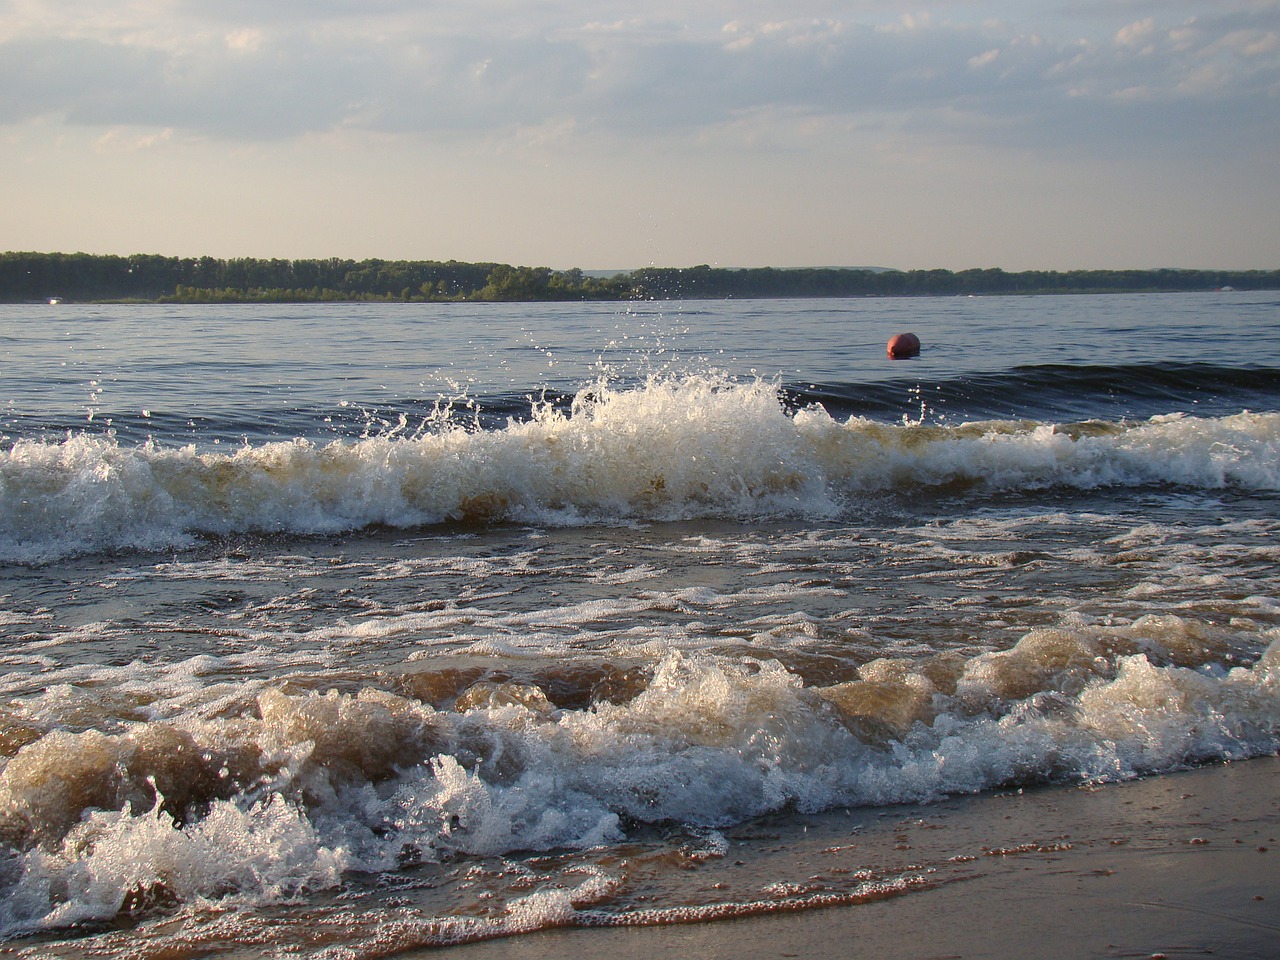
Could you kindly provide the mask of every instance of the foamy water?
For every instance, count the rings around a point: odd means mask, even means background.
[[[0,661],[1,934],[31,956],[379,955],[559,926],[686,922],[908,895],[939,881],[930,864],[847,863],[819,884],[751,839],[761,817],[783,832],[790,817],[1051,783],[1109,782],[1280,750],[1280,382],[1274,304],[1264,295],[1003,300],[721,304],[462,309],[422,318],[398,308],[354,308],[355,328],[334,323],[336,308],[189,313],[167,347],[154,328],[156,307],[55,314],[64,330],[41,345],[24,314],[8,310],[9,370],[0,465]],[[926,343],[926,363],[883,360],[883,339],[909,321]],[[757,871],[748,885],[722,889],[697,884],[698,872],[729,857]],[[1130,367],[1092,363],[1086,346],[1118,320],[1111,360],[1146,354]],[[1229,352],[1219,334],[1250,320],[1257,349]],[[430,339],[430,358],[407,359],[410,328]],[[991,353],[1015,331],[1023,348],[1014,359]],[[61,384],[38,375],[71,364]]]
[[[191,545],[198,536],[262,533],[316,534],[352,531],[376,525],[411,528],[447,522],[522,522],[559,526],[627,520],[823,518],[860,507],[868,496],[905,493],[928,496],[959,489],[974,493],[1176,485],[1197,489],[1280,489],[1280,413],[1247,413],[1211,418],[1172,414],[1135,422],[980,421],[953,426],[878,423],[861,417],[838,421],[817,404],[788,415],[775,385],[692,377],[650,381],[628,390],[597,384],[581,392],[567,412],[535,403],[530,419],[491,429],[469,429],[449,423],[429,432],[354,440],[271,442],[220,453],[157,445],[122,446],[116,438],[81,434],[58,441],[17,440],[0,460],[0,557],[16,561],[46,560],[69,554],[127,548],[154,549]]]

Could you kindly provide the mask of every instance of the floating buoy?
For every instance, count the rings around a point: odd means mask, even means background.
[[[920,353],[921,345],[919,338],[913,333],[901,333],[890,338],[887,344],[887,352],[890,359],[897,359],[915,357]]]

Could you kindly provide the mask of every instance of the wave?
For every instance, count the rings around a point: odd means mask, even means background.
[[[1280,409],[1280,370],[1268,367],[1232,367],[1210,364],[1164,363],[1156,364],[1067,365],[1053,364],[1015,367],[1006,371],[933,380],[900,378],[876,383],[825,382],[788,385],[783,396],[794,410],[819,402],[834,415],[893,419],[924,408],[925,420],[936,421],[982,418],[1144,418],[1175,410],[1195,410],[1204,414],[1219,414],[1247,408]]]
[[[409,528],[435,524],[515,522],[555,525],[613,521],[832,516],[884,494],[932,495],[1174,485],[1200,489],[1280,490],[1280,414],[1243,412],[1223,417],[1163,415],[1140,421],[985,420],[954,425],[876,422],[859,416],[840,421],[819,404],[789,412],[777,384],[695,377],[617,389],[602,384],[580,391],[566,410],[546,401],[534,404],[530,418],[493,429],[444,423],[434,431],[318,443],[306,440],[245,445],[226,453],[146,443],[127,447],[114,438],[78,434],[58,441],[18,441],[0,456],[0,559],[37,563],[76,553],[183,546],[199,538],[252,534],[321,534],[375,527]]]
[[[906,419],[942,424],[981,419],[1036,419],[1045,421],[1143,419],[1177,410],[1215,417],[1246,410],[1280,411],[1280,368],[1190,363],[1019,366],[997,371],[971,371],[939,377],[937,370],[907,362],[891,366],[892,378],[781,382],[778,397],[790,412],[819,404],[838,420],[860,417],[897,424]],[[203,449],[304,438],[318,443],[436,431],[448,425],[499,431],[511,422],[527,422],[547,408],[570,414],[582,391],[580,381],[563,380],[525,388],[489,389],[472,393],[461,383],[450,384],[450,394],[353,397],[335,402],[315,396],[304,398],[264,388],[210,396],[160,399],[112,407],[101,402],[56,404],[43,409],[9,409],[0,418],[0,450],[12,445],[17,438],[55,440],[70,435],[99,435],[132,445],[153,441],[165,446],[190,444]],[[630,378],[614,370],[608,389],[614,392],[643,389],[653,378]],[[700,368],[679,373],[688,380],[717,380]]]
[[[811,686],[773,661],[658,652],[646,663],[577,662],[497,680],[440,661],[380,686],[322,693],[251,683],[213,683],[197,696],[188,681],[218,671],[213,657],[171,665],[140,706],[138,665],[129,668],[133,682],[94,695],[66,685],[0,711],[0,845],[6,852],[0,879],[0,937],[217,899],[231,904],[275,902],[344,883],[345,877],[473,856],[598,847],[623,841],[642,824],[714,829],[787,808],[809,812],[851,805],[878,805],[1038,783],[1120,780],[1197,763],[1270,754],[1280,748],[1280,643],[1274,628],[1218,627],[1161,614],[1120,626],[1076,624],[1035,629],[1009,650],[970,656],[874,659],[847,682]]]

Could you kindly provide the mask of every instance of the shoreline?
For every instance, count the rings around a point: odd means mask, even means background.
[[[151,298],[134,297],[116,298],[41,298],[21,300],[0,300],[0,306],[285,306],[312,305],[414,305],[474,306],[479,305],[676,303],[729,300],[756,302],[796,300],[816,301],[909,299],[913,300],[974,298],[1135,296],[1228,293],[1280,293],[1280,286],[1252,288],[1208,288],[1150,287],[1118,290],[1104,287],[1050,288],[981,291],[972,293],[938,292],[817,294],[792,293],[784,294],[726,296],[633,296],[493,299],[461,297],[457,298],[396,297],[378,296],[272,298],[246,294],[231,297],[185,298],[169,295]]]
[[[661,267],[653,265],[615,272],[438,260],[197,258],[142,254],[126,256],[10,251],[0,253],[0,301],[13,302],[159,301],[177,303],[429,302],[602,302],[927,296],[978,296],[1092,293],[1272,291],[1280,287],[1280,269],[1225,270],[1188,268],[1057,270],[949,269],[902,269],[879,267]]]
[[[448,960],[545,960],[603,952],[613,960],[650,960],[655,956],[745,960],[821,957],[912,958],[1038,958],[1223,956],[1235,959],[1273,957],[1280,937],[1280,757],[1270,756],[1097,787],[1054,786],[919,805],[857,811],[859,826],[850,832],[848,813],[807,818],[786,854],[801,860],[832,852],[829,843],[842,829],[865,862],[884,862],[905,854],[935,866],[930,882],[897,895],[841,906],[786,911],[711,922],[598,928],[568,927],[448,947]],[[417,960],[439,955],[440,948],[410,950],[400,956]]]

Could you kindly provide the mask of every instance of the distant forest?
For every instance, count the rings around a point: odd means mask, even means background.
[[[28,302],[44,300],[212,303],[351,301],[405,302],[622,300],[1029,294],[1279,289],[1280,271],[1220,271],[1187,269],[1048,271],[1007,272],[1000,269],[941,270],[885,270],[830,268],[645,268],[604,278],[575,269],[565,271],[492,263],[326,259],[321,260],[181,258],[156,255],[113,256],[84,254],[0,252],[0,302]]]

